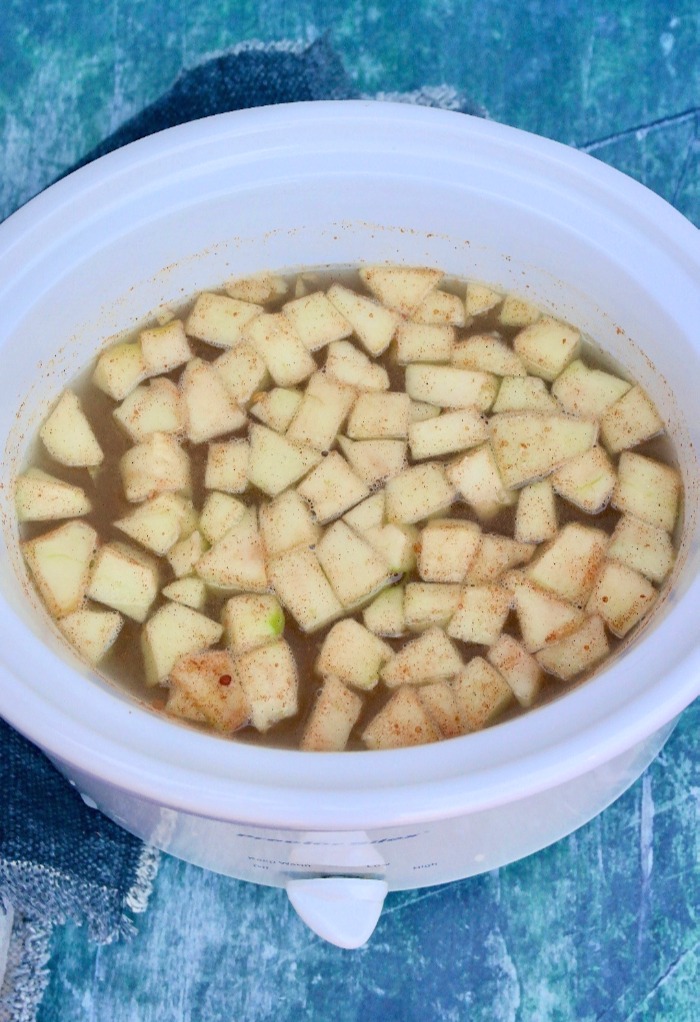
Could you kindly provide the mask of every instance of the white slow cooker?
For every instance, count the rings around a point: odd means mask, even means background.
[[[109,155],[48,189],[0,226],[1,359],[0,423],[5,462],[0,499],[4,540],[0,554],[0,714],[41,747],[87,799],[124,827],[178,857],[242,879],[286,888],[300,915],[323,937],[345,947],[359,946],[371,934],[387,891],[432,885],[480,873],[532,853],[579,827],[624,792],[658,752],[678,716],[700,691],[698,468],[700,369],[700,242],[693,226],[659,198],[628,178],[569,148],[494,123],[431,109],[370,102],[296,104],[229,114],[172,129]],[[19,552],[11,483],[46,407],[110,336],[138,325],[156,307],[259,269],[382,261],[432,265],[521,293],[589,332],[631,371],[663,410],[678,449],[686,490],[684,537],[671,590],[648,624],[598,677],[548,705],[484,732],[417,749],[349,754],[315,754],[263,749],[211,737],[163,719],[98,676],[70,652],[31,592]]]

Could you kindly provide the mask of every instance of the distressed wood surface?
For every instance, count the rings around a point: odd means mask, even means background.
[[[149,911],[140,920],[134,941],[98,948],[75,926],[56,930],[40,1022],[208,1022],[221,1019],[266,1020],[467,1020],[480,1022],[698,1022],[700,985],[698,707],[687,710],[661,756],[634,787],[595,821],[546,851],[491,874],[447,886],[391,895],[370,945],[357,952],[342,952],[321,942],[298,921],[282,892],[253,887],[165,857]],[[497,0],[413,0],[398,10],[390,0],[122,0],[5,1],[0,27],[0,218],[8,215],[127,119],[159,96],[181,71],[245,40],[309,39],[327,31],[359,91],[373,94],[448,84],[465,92],[494,118],[578,146],[644,182],[700,225],[700,14],[696,0],[521,0],[508,5]]]

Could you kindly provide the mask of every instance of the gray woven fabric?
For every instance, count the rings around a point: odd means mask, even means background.
[[[145,900],[157,867],[157,853],[87,806],[40,751],[0,720],[0,789],[4,794],[0,812],[0,1022],[32,1020],[44,987],[51,927],[68,920],[86,924],[95,940],[105,943],[132,932],[134,912]],[[9,912],[13,914],[12,939],[9,943]],[[2,977],[6,961],[7,971],[4,983]]]

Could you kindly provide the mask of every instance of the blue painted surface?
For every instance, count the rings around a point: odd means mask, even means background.
[[[686,713],[662,753],[640,781],[603,814],[576,833],[537,855],[492,873],[450,885],[389,895],[379,925],[365,949],[344,952],[320,941],[297,919],[283,892],[230,880],[168,858],[164,861],[149,910],[139,921],[134,941],[100,948],[88,942],[82,929],[67,927],[55,933],[51,980],[39,1022],[151,1022],[244,1019],[248,1022],[308,1020],[424,1022],[429,1019],[481,1022],[697,1022],[700,963],[698,955],[698,791],[696,734],[700,723],[699,704]]]
[[[325,945],[298,921],[281,892],[253,887],[165,858],[150,906],[132,942],[97,948],[78,927],[64,927],[54,934],[50,984],[40,1013],[41,1022],[206,1022],[226,1018],[250,1020],[463,1020],[490,1022],[696,1022],[700,1017],[699,831],[698,704],[686,712],[662,755],[632,789],[595,821],[550,849],[494,873],[444,887],[390,896],[374,937],[360,952],[343,952]],[[579,0],[526,0],[508,5],[494,0],[408,0],[399,19],[390,0],[162,0],[44,0],[6,0],[0,25],[0,216],[6,216],[130,116],[161,95],[181,70],[218,51],[251,39],[307,39],[326,30],[358,89],[372,93],[447,83],[465,91],[493,117],[582,147],[646,183],[700,225],[700,14],[696,0]]]

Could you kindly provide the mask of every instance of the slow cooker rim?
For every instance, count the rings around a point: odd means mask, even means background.
[[[335,125],[340,117],[345,123],[368,120],[374,124],[386,118],[390,124],[405,123],[439,124],[447,129],[467,122],[463,115],[434,111],[428,112],[405,107],[399,104],[378,104],[359,102],[296,104],[282,109],[274,107],[232,115],[220,115],[208,121],[169,130],[168,134],[173,150],[182,145],[197,147],[196,133],[201,130],[226,134],[227,125],[234,124],[237,137],[245,137],[246,133],[254,134],[261,119],[267,123],[267,130],[272,131],[275,123],[288,123],[290,118],[297,118],[304,122],[332,121]],[[153,139],[147,139],[99,161],[101,166],[94,165],[84,168],[76,174],[55,186],[54,197],[40,196],[23,211],[11,229],[21,233],[31,228],[33,215],[43,215],[41,205],[48,203],[69,204],[75,191],[80,192],[94,181],[107,180],[111,170],[117,178],[124,167],[128,169],[139,161],[139,157],[146,158],[153,148],[154,158],[162,158]],[[41,713],[37,713],[41,700],[25,713],[17,713],[17,707],[22,704],[21,698],[15,706],[8,706],[5,716],[21,730],[29,733],[45,748],[58,758],[66,758],[61,754],[66,752],[66,733],[61,725],[70,721],[56,718],[51,722],[44,722]],[[567,167],[586,168],[590,173],[590,162],[597,164],[593,178],[596,184],[602,188],[613,187],[622,176],[590,158],[548,140],[538,139],[536,156],[541,160],[550,159]],[[533,153],[532,136],[517,129],[491,124],[474,119],[469,128],[496,142],[503,137],[516,139],[526,152]],[[681,216],[641,186],[625,178],[624,201],[631,206],[635,195],[644,197],[646,203],[650,202],[658,215],[663,218],[672,214],[672,223],[680,230]],[[666,699],[663,720],[655,718],[655,723],[661,726],[680,711],[695,692],[688,686],[679,688],[675,699]],[[90,743],[74,737],[69,744],[77,752],[90,753]],[[642,738],[649,733],[649,726],[630,726],[624,733]],[[72,764],[95,773],[94,765],[68,759]],[[148,785],[148,793],[144,790],[145,797],[161,800],[158,791]],[[597,757],[590,755],[577,773],[584,772]],[[12,686],[6,675],[0,702]],[[398,755],[412,756],[421,750],[405,750]],[[90,729],[81,732],[79,727],[75,733],[86,739]],[[697,668],[697,653],[687,658],[693,661],[693,667]],[[646,217],[658,232],[658,226],[650,216]],[[113,784],[120,784],[118,779],[104,776]],[[362,756],[387,755],[363,752]],[[98,750],[99,757],[105,756],[106,749]],[[602,755],[597,758],[602,762],[610,756]],[[680,665],[673,675],[682,673]],[[137,790],[131,782],[128,790]],[[624,747],[629,748],[630,742],[626,740]],[[297,752],[284,755],[305,755]],[[579,159],[589,163],[578,163]],[[157,141],[162,142],[163,134]],[[115,748],[124,748],[117,744]],[[138,776],[133,779],[136,784]]]

